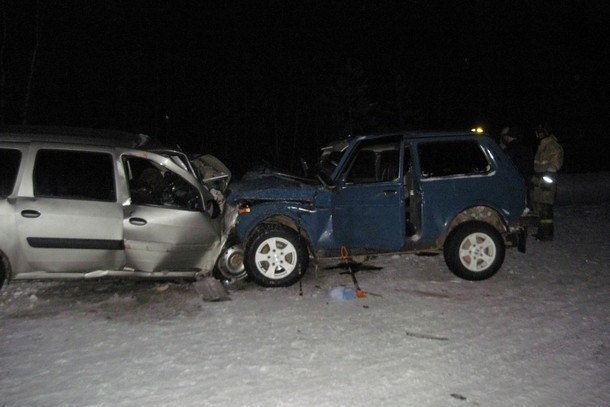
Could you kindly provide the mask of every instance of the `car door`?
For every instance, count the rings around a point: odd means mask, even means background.
[[[405,143],[403,155],[404,182],[405,188],[405,229],[406,235],[411,239],[407,239],[407,244],[412,240],[416,241],[421,228],[422,194],[415,164],[418,161],[413,159],[412,154],[414,150],[410,143]]]
[[[332,211],[335,240],[339,246],[345,245],[349,248],[358,248],[382,250],[396,250],[403,246],[405,239],[405,201],[401,162],[402,141],[400,137],[394,137],[361,142],[352,154],[345,171],[341,175],[337,188],[333,195]]]
[[[124,264],[122,220],[122,209],[117,200],[116,180],[113,154],[109,151],[96,150],[45,148],[33,148],[31,152],[36,161],[26,171],[15,201],[15,211],[17,218],[17,233],[24,260],[27,264],[18,271],[78,272],[103,269],[116,269]]]
[[[220,248],[220,223],[218,219],[213,219],[204,208],[203,197],[194,177],[189,182],[187,173],[163,157],[148,153],[142,156],[124,155],[122,159],[132,200],[124,206],[124,231],[127,266],[140,271],[153,272],[165,270],[180,271],[198,268],[212,269]]]
[[[422,243],[430,243],[436,240],[454,216],[465,209],[488,202],[489,193],[498,187],[498,181],[493,176],[493,169],[490,161],[484,151],[476,140],[434,140],[432,141],[421,141],[418,145],[418,174],[420,178],[419,184],[422,201],[421,223],[422,227]]]

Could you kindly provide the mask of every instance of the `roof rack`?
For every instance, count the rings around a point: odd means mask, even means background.
[[[153,141],[150,135],[131,133],[123,131],[100,129],[56,126],[0,126],[0,138],[5,141],[29,142],[36,141],[64,143],[73,143],[130,148],[160,148],[162,145]]]

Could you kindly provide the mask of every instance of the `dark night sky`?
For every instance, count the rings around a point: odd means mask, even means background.
[[[481,123],[494,135],[506,124],[529,129],[543,119],[550,122],[566,148],[566,170],[609,169],[604,149],[609,121],[609,38],[607,30],[610,8],[607,1],[478,0],[468,1],[415,0],[293,1],[202,1],[138,0],[70,1],[0,0],[3,16],[2,57],[2,122],[22,123],[33,51],[37,52],[26,118],[28,123],[110,128],[149,133],[193,152],[211,152],[239,171],[261,159],[286,167],[301,155],[311,158],[323,143],[351,132],[384,131],[402,128],[464,129]],[[39,42],[36,48],[37,9],[39,13]]]

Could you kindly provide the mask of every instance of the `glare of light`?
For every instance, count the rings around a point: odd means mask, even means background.
[[[544,175],[542,179],[547,183],[552,184],[554,182],[553,178],[547,175]]]
[[[477,128],[473,128],[472,127],[471,132],[478,134],[480,134],[484,133],[484,129],[481,127],[475,127]]]

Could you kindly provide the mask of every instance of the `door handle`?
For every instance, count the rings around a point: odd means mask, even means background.
[[[33,210],[23,210],[22,212],[21,210],[21,215],[26,218],[36,218],[41,216],[41,214],[39,211]]]
[[[384,193],[385,196],[388,197],[396,196],[397,195],[397,191],[395,190],[385,190]]]
[[[141,218],[137,218],[133,217],[135,218],[130,218],[129,221],[132,224],[138,226],[143,226],[147,224],[147,222],[145,219]]]

